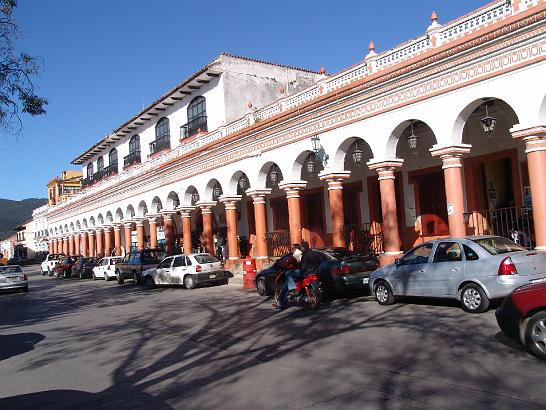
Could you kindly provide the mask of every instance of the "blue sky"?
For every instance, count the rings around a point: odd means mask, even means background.
[[[20,0],[15,14],[24,35],[17,48],[44,60],[44,71],[36,80],[39,95],[48,98],[47,115],[35,118],[23,116],[23,133],[17,137],[0,134],[0,198],[19,200],[30,197],[47,197],[47,182],[65,169],[74,169],[70,162],[81,153],[188,76],[224,52],[295,66],[319,70],[322,65],[331,74],[361,61],[367,53],[370,40],[374,40],[378,53],[424,33],[430,23],[429,16],[434,9],[438,14],[440,23],[445,23],[485,4],[480,0],[344,1],[279,0],[274,2],[226,0],[188,1],[176,0]]]

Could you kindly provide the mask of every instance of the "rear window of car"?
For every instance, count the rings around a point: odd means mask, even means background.
[[[195,258],[197,262],[201,264],[204,263],[215,263],[220,261],[215,257],[211,255],[207,254],[201,254],[199,255],[195,255]]]
[[[327,256],[328,258],[338,260],[346,259],[347,258],[356,256],[357,254],[353,252],[347,250],[341,249],[336,249],[324,249],[319,252]]]
[[[22,268],[19,266],[3,266],[5,267],[0,267],[0,274],[19,273],[23,272]]]
[[[160,262],[159,261],[163,260],[165,256],[165,252],[155,251],[147,251],[142,253],[141,258],[141,263],[144,264],[157,264]]]
[[[472,240],[492,255],[502,254],[512,252],[524,251],[526,249],[506,238],[500,237],[493,237],[489,238],[482,238]]]
[[[95,263],[97,262],[96,258],[84,258],[83,261],[83,263]]]

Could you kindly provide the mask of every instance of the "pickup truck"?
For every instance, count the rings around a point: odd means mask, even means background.
[[[48,254],[46,258],[41,264],[41,271],[42,275],[46,275],[47,273],[50,277],[51,276],[53,275],[56,264],[60,262],[62,259],[66,257],[66,255],[62,254]]]
[[[145,270],[156,267],[165,256],[165,251],[158,249],[145,249],[140,251],[132,251],[126,255],[122,260],[115,265],[115,271],[118,284],[123,284],[126,279],[131,279],[136,284],[142,284],[142,274]]]

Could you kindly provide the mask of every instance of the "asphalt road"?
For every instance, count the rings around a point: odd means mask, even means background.
[[[190,291],[178,288],[146,290],[128,283],[119,287],[115,282],[59,280],[32,274],[29,293],[0,294],[0,409],[138,409],[255,409],[283,408],[344,409],[389,409],[466,408],[525,409],[546,408],[546,363],[528,355],[521,347],[503,336],[496,325],[493,310],[479,316],[464,313],[456,304],[414,300],[388,307],[379,306],[371,297],[347,295],[314,312],[294,307],[280,312],[272,308],[271,301],[237,285],[200,288]]]

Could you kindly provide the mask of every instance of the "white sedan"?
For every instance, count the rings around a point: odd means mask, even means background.
[[[93,269],[93,279],[102,278],[107,281],[111,279],[116,278],[115,267],[116,263],[120,262],[124,258],[117,256],[111,257],[105,257],[101,259],[98,263]]]
[[[215,257],[207,253],[195,253],[187,255],[177,255],[168,257],[162,260],[156,268],[149,269],[143,272],[143,279],[144,283],[147,288],[153,288],[157,285],[183,285],[188,289],[192,289],[198,284],[204,283],[227,284],[229,275],[229,272],[224,271],[219,260]]]

